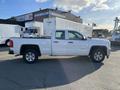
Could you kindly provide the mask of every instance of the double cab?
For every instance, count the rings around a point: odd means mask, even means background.
[[[11,38],[9,43],[10,51],[9,49],[9,54],[22,55],[23,55],[23,59],[28,63],[34,63],[37,59],[38,61],[38,57],[42,55],[59,56],[87,56],[93,61],[98,63],[102,62],[105,58],[106,57],[108,58],[110,54],[111,44],[110,46],[110,41],[106,39],[91,38],[87,38],[83,35],[80,33],[76,31],[68,30],[55,30],[57,31],[53,31],[51,37],[36,37],[32,38],[28,37],[24,38]]]

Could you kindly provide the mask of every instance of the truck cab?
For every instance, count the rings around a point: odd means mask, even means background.
[[[75,56],[80,55],[84,54],[82,55],[84,55],[86,51],[86,49],[84,48],[88,47],[87,43],[85,46],[85,44],[87,40],[84,36],[76,31],[61,30],[59,30],[55,32],[53,36],[55,37],[52,37],[52,54],[55,55],[77,55]],[[86,54],[87,56],[87,53]]]

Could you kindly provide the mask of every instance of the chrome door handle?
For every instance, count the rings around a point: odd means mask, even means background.
[[[54,43],[59,43],[59,41],[54,41]]]
[[[72,42],[67,42],[70,43],[74,43]]]

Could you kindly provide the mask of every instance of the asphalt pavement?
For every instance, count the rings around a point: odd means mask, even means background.
[[[0,47],[0,90],[120,90],[120,47],[112,47],[112,50],[110,58],[105,60],[103,63],[99,63],[99,64],[91,62],[88,57],[62,57],[56,57],[44,56],[39,58],[39,62],[38,60],[35,64],[28,64],[24,63],[21,56],[17,57],[8,54],[8,49],[10,48],[4,47]]]

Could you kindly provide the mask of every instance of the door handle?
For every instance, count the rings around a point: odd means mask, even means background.
[[[72,42],[67,42],[70,43],[74,43]]]
[[[59,41],[54,41],[54,43],[59,43]]]

